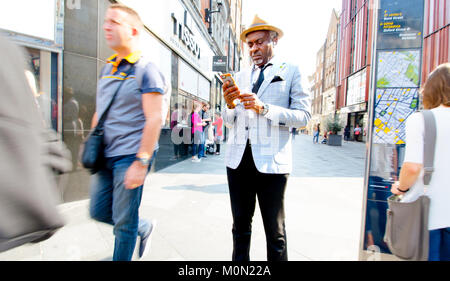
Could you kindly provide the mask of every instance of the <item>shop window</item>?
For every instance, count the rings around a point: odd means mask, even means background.
[[[26,70],[26,76],[32,89],[44,123],[46,127],[51,127],[56,130],[58,116],[57,105],[57,93],[56,86],[57,75],[55,69],[57,55],[47,51],[30,48],[26,48],[26,57],[28,66],[28,70]]]

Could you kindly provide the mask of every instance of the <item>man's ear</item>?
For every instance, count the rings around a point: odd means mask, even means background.
[[[273,45],[276,46],[278,42],[278,37],[276,37],[272,39]]]

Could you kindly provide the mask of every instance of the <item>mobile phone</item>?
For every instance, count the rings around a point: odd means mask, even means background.
[[[229,87],[231,87],[235,85],[235,82],[231,74],[229,73],[224,74],[220,75],[221,78],[224,84],[227,81],[229,81]]]

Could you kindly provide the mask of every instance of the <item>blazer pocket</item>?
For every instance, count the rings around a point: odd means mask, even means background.
[[[270,83],[281,82],[285,80],[283,78],[279,76],[275,76]]]
[[[268,87],[269,90],[273,92],[274,91],[279,94],[277,94],[278,97],[280,93],[282,93],[286,92],[287,86],[287,82],[285,80],[281,80],[276,82],[271,82]]]

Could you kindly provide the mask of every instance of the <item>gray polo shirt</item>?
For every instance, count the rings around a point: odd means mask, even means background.
[[[97,100],[96,109],[99,120],[120,84],[124,83],[121,87],[108,113],[104,125],[105,157],[111,157],[125,155],[136,154],[140,147],[143,130],[146,120],[143,110],[142,97],[144,93],[156,92],[165,95],[168,91],[168,87],[164,77],[155,64],[149,62],[142,57],[137,60],[124,58],[116,68],[114,65],[115,61],[113,56],[103,68],[97,87]],[[126,79],[125,74],[131,67],[133,68]]]

